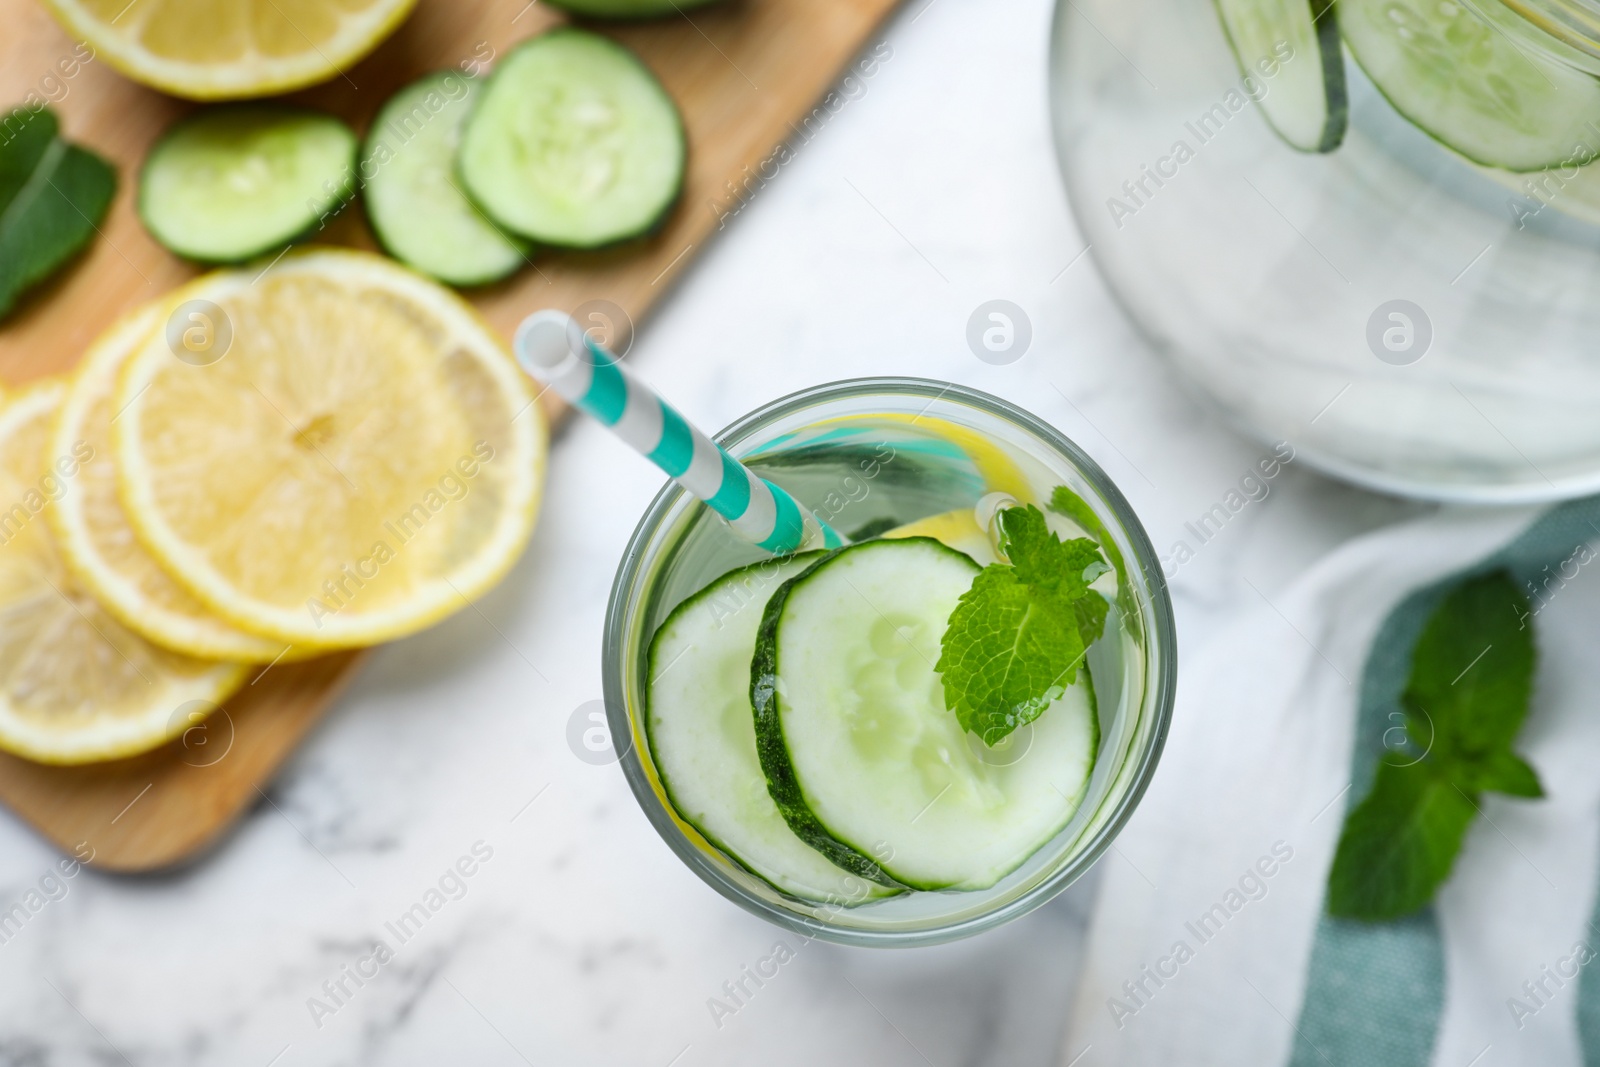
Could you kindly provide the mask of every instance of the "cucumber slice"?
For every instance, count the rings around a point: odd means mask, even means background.
[[[703,6],[716,0],[549,0],[553,5],[577,15],[611,19],[632,19],[657,17]]]
[[[1348,121],[1348,102],[1338,27],[1332,0],[1215,0],[1221,22],[1242,73],[1266,91],[1256,99],[1268,123],[1288,145],[1305,152],[1332,152],[1342,141]]]
[[[354,193],[357,138],[349,127],[331,115],[285,105],[245,104],[204,109],[172,126],[152,148],[142,170],[138,198],[138,213],[151,234],[168,249],[189,259],[221,263],[242,261],[280,247],[310,231]]]
[[[1600,121],[1600,80],[1514,43],[1521,19],[1494,2],[1472,10],[1452,0],[1338,0],[1339,20],[1344,38],[1361,67],[1398,112],[1441,143],[1474,162],[1513,171],[1538,170],[1570,159],[1575,145],[1590,143],[1590,123]]]
[[[531,244],[496,227],[462,192],[452,170],[462,124],[482,86],[476,80],[452,69],[429,73],[396,93],[382,108],[367,135],[360,170],[366,182],[364,200],[372,227],[384,249],[407,265],[447,283],[466,286],[489,283],[509,275],[526,263]]]
[[[510,52],[490,76],[463,130],[457,165],[466,192],[489,215],[507,229],[542,243],[591,248],[646,234],[665,218],[682,188],[686,153],[684,132],[677,108],[658,81],[632,53],[607,39],[582,30],[563,28],[535,37]]]
[[[812,901],[859,902],[895,892],[841,870],[791,832],[768,792],[758,757],[750,697],[750,662],[765,602],[786,580],[803,571],[825,553],[815,552],[740,568],[720,578],[673,610],[653,636],[649,657],[650,678],[645,723],[652,758],[674,809],[716,847],[782,892]]]
[[[766,604],[751,669],[758,750],[774,801],[797,835],[861,876],[921,889],[978,889],[988,887],[1016,868],[1061,830],[1082,802],[1098,748],[1098,724],[1087,673],[1036,720],[991,750],[966,732],[945,705],[936,663],[946,621],[980,569],[970,558],[928,537],[865,542],[835,551],[780,588]]]

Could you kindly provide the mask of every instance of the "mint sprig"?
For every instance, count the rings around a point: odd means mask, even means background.
[[[89,242],[107,211],[116,188],[115,171],[101,157],[61,139],[56,115],[47,107],[36,111],[16,110],[0,118],[0,126],[9,137],[0,143],[0,319],[7,315],[20,295],[53,274]]]
[[[1049,528],[1043,513],[1032,505],[1000,511],[1001,551],[1011,562],[984,567],[960,599],[947,624],[936,669],[941,675],[946,704],[964,728],[991,746],[1044,711],[1072,684],[1088,647],[1101,636],[1108,608],[1106,600],[1088,587],[1108,567],[1094,541],[1084,538],[1063,541]]]
[[[1129,590],[1124,561],[1120,551],[1101,518],[1083,498],[1065,485],[1058,485],[1054,489],[1047,507],[1050,511],[1072,520],[1100,545],[1117,577],[1119,594]]]
[[[1115,602],[1125,618],[1137,618],[1141,613],[1129,580],[1123,556],[1108,528],[1094,509],[1085,499],[1064,484],[1054,488],[1046,509],[1071,520],[1099,545],[1116,576]],[[1136,644],[1143,645],[1142,627],[1134,626],[1125,629],[1126,635]]]
[[[1503,570],[1468,580],[1450,592],[1430,616],[1414,649],[1410,675],[1401,699],[1405,721],[1406,751],[1387,753],[1379,760],[1371,791],[1345,818],[1329,878],[1327,905],[1330,915],[1369,920],[1398,919],[1425,906],[1448,876],[1485,791],[1532,799],[1544,795],[1535,770],[1511,749],[1528,712],[1535,658],[1527,599]]]

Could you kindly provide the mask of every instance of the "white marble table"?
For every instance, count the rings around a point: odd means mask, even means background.
[[[542,522],[527,557],[480,608],[381,652],[230,840],[191,870],[155,878],[81,875],[0,950],[0,1066],[18,1065],[516,1064],[579,1065],[843,1064],[1031,1067],[1053,1063],[1095,888],[1093,875],[1029,918],[970,942],[890,953],[810,945],[734,1015],[714,1022],[706,1001],[784,936],[724,901],[683,868],[647,825],[616,766],[590,767],[568,751],[564,728],[575,706],[599,696],[602,604],[624,541],[660,478],[596,427],[575,424],[557,441]],[[824,380],[879,372],[950,378],[1018,401],[1072,435],[1120,482],[1163,552],[1267,450],[1228,431],[1178,390],[1108,297],[1067,211],[1049,146],[1045,74],[1049,0],[914,0],[884,33],[893,55],[707,251],[640,336],[634,364],[704,425],[719,426],[771,397]],[[1182,646],[1192,653],[1221,620],[1282,585],[1337,542],[1409,510],[1290,466],[1263,501],[1251,504],[1179,571],[1173,585]],[[358,986],[343,968],[366,969],[371,943],[477,844],[490,857],[377,974]],[[977,361],[963,339],[970,311],[993,297],[1024,307],[1035,333],[1026,357],[1007,367]],[[0,813],[0,909],[36,885],[58,857],[15,819]]]

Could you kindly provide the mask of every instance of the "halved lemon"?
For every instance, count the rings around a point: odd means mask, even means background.
[[[117,376],[128,356],[161,327],[162,303],[149,304],[124,318],[105,332],[83,356],[57,417],[50,455],[82,457],[81,468],[60,497],[46,512],[65,560],[79,581],[123,624],[151,641],[199,658],[268,663],[292,657],[293,646],[242,631],[218,619],[161,568],[135,537],[117,493],[111,441],[116,411],[112,405]]]
[[[208,712],[241,685],[247,667],[182,656],[148,642],[119,624],[73,577],[56,549],[45,514],[66,483],[79,474],[83,458],[77,453],[51,454],[51,426],[67,389],[59,380],[25,388],[0,409],[0,749],[41,762],[70,764],[124,757],[155,747],[191,728],[197,708]]]
[[[91,45],[99,56],[135,80],[176,95],[201,100],[256,97],[289,91],[339,75],[389,35],[412,9],[415,0],[66,0],[44,0],[68,31]]]
[[[518,557],[532,529],[543,480],[547,428],[528,381],[499,340],[458,295],[380,257],[360,252],[314,249],[288,255],[262,273],[223,270],[173,293],[161,318],[168,324],[137,347],[124,366],[114,401],[113,448],[122,502],[136,533],[158,562],[210,609],[241,629],[300,646],[330,648],[368,644],[410,634],[465,606],[499,579]],[[186,348],[191,329],[203,353]]]

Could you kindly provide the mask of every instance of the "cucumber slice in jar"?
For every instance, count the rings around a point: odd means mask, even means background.
[[[796,834],[856,874],[917,889],[983,889],[1017,868],[1066,826],[1085,796],[1100,738],[1088,671],[1035,720],[992,748],[965,732],[946,704],[935,665],[948,618],[980,569],[970,558],[928,537],[864,542],[835,551],[780,588],[766,604],[751,669],[758,749],[773,799]]]
[[[365,203],[371,227],[387,252],[407,265],[447,283],[465,286],[484,284],[505,277],[527,262],[530,243],[495,226],[462,192],[453,171],[460,129],[482,85],[475,79],[452,69],[430,73],[397,92],[381,109],[367,135],[361,161]]]
[[[146,227],[161,244],[182,257],[213,263],[239,262],[281,247],[317,228],[354,193],[357,138],[351,129],[334,116],[301,108],[272,104],[241,104],[204,109],[170,127],[151,150],[141,172],[137,210]]]
[[[808,900],[855,903],[890,895],[896,891],[854,876],[831,862],[791,832],[772,799],[758,758],[750,694],[750,665],[757,631],[767,599],[783,582],[804,570],[826,553],[815,552],[740,568],[720,578],[674,609],[653,636],[648,660],[650,675],[645,723],[652,759],[674,810],[717,848],[782,892]]]
[[[1289,146],[1304,152],[1331,152],[1341,144],[1348,122],[1348,102],[1338,26],[1332,0],[1215,0],[1220,19],[1241,72],[1265,91],[1256,100],[1268,124]]]
[[[549,0],[553,5],[576,15],[610,19],[637,19],[658,17],[707,5],[716,0]]]
[[[563,27],[531,39],[510,52],[492,72],[463,130],[457,164],[466,192],[492,218],[510,230],[540,243],[591,248],[646,234],[663,220],[681,191],[686,155],[684,131],[676,106],[655,77],[631,52],[601,36]]]
[[[1591,123],[1600,122],[1600,80],[1516,42],[1516,35],[1527,32],[1520,17],[1491,2],[1470,8],[1453,0],[1338,0],[1339,20],[1343,36],[1357,62],[1398,112],[1436,140],[1473,162],[1512,171],[1538,170],[1571,159],[1575,145],[1593,144]]]

